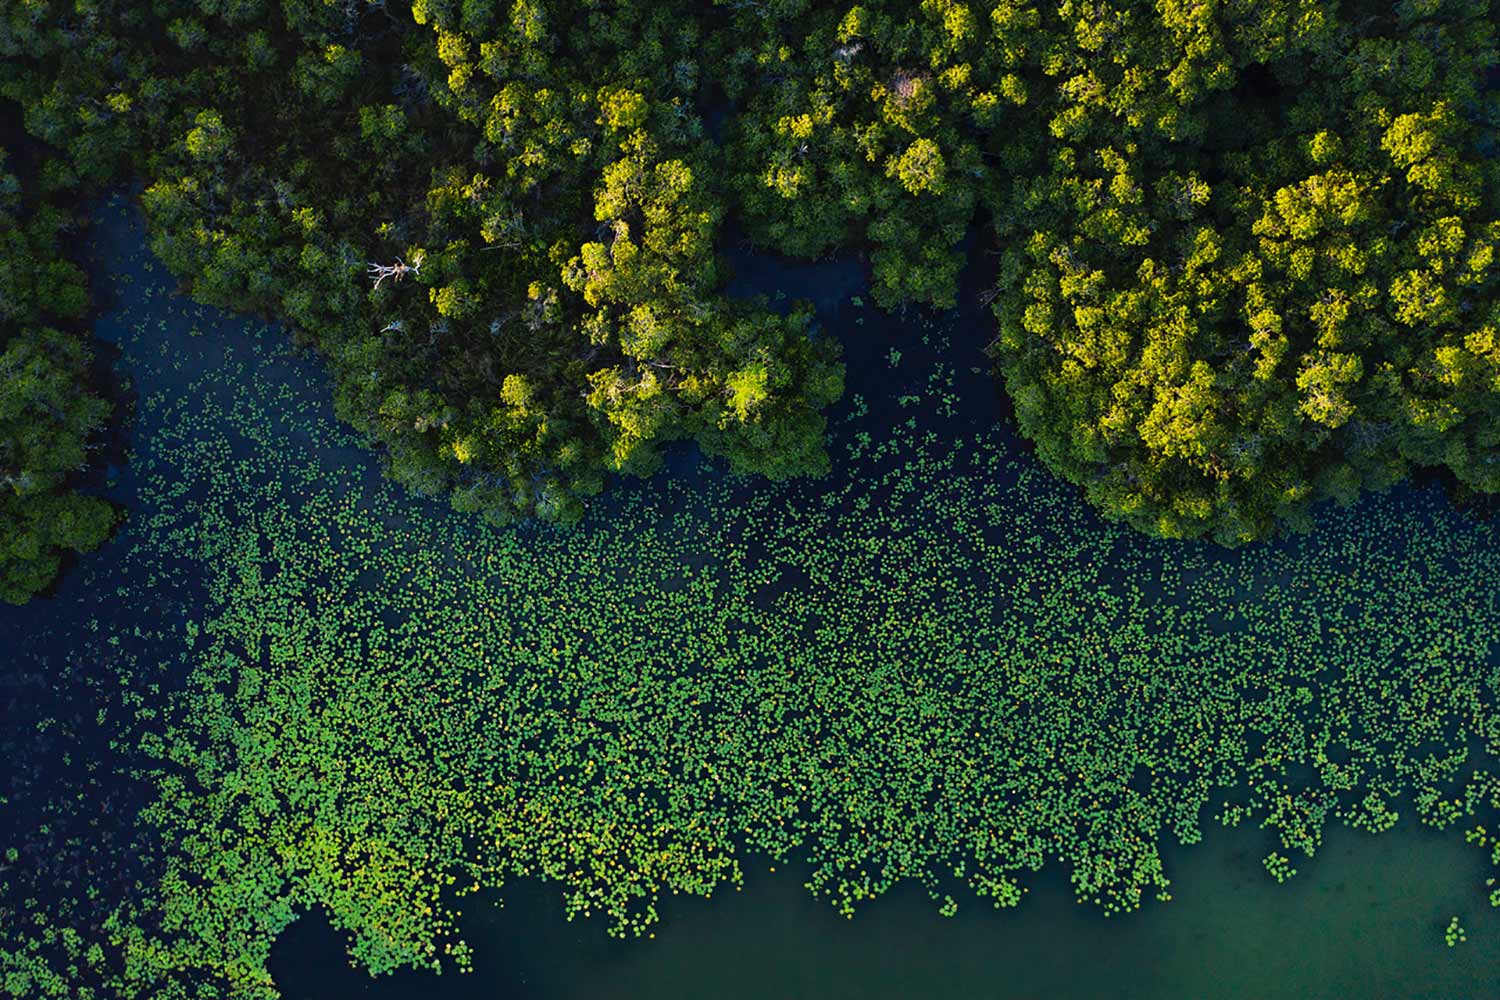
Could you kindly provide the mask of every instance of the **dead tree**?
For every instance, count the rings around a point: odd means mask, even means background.
[[[383,265],[372,262],[368,264],[368,276],[374,279],[374,284],[373,288],[377,289],[386,278],[391,278],[394,282],[398,282],[409,273],[419,275],[424,259],[422,255],[418,254],[411,265],[407,265],[397,256],[396,263],[389,265]]]

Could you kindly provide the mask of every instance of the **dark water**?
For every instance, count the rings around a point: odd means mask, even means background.
[[[588,998],[875,998],[958,997],[976,1000],[1038,1000],[1061,997],[1178,998],[1480,998],[1500,996],[1500,956],[1493,946],[1500,922],[1477,889],[1482,877],[1479,853],[1450,837],[1404,829],[1376,837],[1336,830],[1323,850],[1284,886],[1273,883],[1259,863],[1270,839],[1257,830],[1213,830],[1206,845],[1182,851],[1173,865],[1175,898],[1126,917],[1107,918],[1074,902],[1059,878],[1042,878],[1018,909],[998,911],[974,904],[945,919],[921,890],[910,886],[876,900],[849,921],[810,896],[794,873],[751,872],[744,891],[711,900],[670,899],[654,940],[613,941],[599,921],[564,922],[558,893],[533,884],[512,887],[502,908],[491,901],[474,905],[464,930],[478,957],[473,975],[440,977],[407,973],[375,981],[339,963],[340,939],[319,917],[304,918],[273,952],[272,971],[288,998],[315,1000],[331,996],[584,1000]],[[1449,949],[1441,931],[1454,914],[1464,914],[1470,941]]]
[[[1380,837],[1334,828],[1316,859],[1295,858],[1300,874],[1279,887],[1259,861],[1276,841],[1262,830],[1207,828],[1205,844],[1167,853],[1175,898],[1114,919],[1074,902],[1062,871],[1040,872],[1020,908],[998,912],[965,898],[956,917],[944,918],[920,886],[901,887],[845,919],[802,887],[802,872],[747,858],[746,888],[704,900],[668,897],[652,939],[613,940],[601,920],[566,922],[557,886],[523,881],[467,901],[463,935],[476,953],[470,975],[406,973],[375,980],[348,966],[341,939],[317,913],[306,916],[278,941],[270,968],[287,997],[482,998],[847,998],[1240,997],[1500,998],[1500,913],[1488,905],[1484,851],[1407,823]],[[986,425],[1004,416],[980,354],[990,329],[966,281],[965,306],[944,343],[920,341],[932,325],[918,314],[890,318],[854,301],[864,282],[857,262],[796,265],[770,257],[739,257],[735,293],[813,299],[825,330],[846,344],[850,396],[900,393],[939,357],[951,366],[968,422]],[[108,673],[86,622],[129,623],[133,617],[184,618],[192,614],[198,582],[186,576],[156,585],[149,606],[126,606],[114,597],[128,537],[82,559],[53,597],[22,610],[0,609],[0,671],[39,676],[63,663],[76,664],[85,695]],[[164,293],[170,279],[126,261],[142,244],[139,220],[114,210],[101,217],[99,236],[107,267],[128,269],[130,280],[99,322],[102,337],[124,341],[123,310],[151,302],[164,357],[178,347],[191,362],[126,367],[143,397],[167,384],[183,389],[222,358],[251,350],[255,325],[218,316],[210,329]],[[41,783],[68,779],[47,764],[58,748],[28,733],[37,714],[76,714],[75,740],[85,739],[96,704],[67,690],[45,694],[33,683],[1,720],[14,767],[3,790],[16,803],[35,802]],[[135,420],[136,460],[113,477],[110,494],[140,518],[136,485],[150,471],[152,415]],[[123,840],[137,795],[121,783],[102,829]],[[326,387],[313,362],[281,361],[285,376],[326,397]],[[299,441],[290,446],[326,450],[331,459],[373,467],[366,454],[338,443]],[[1468,931],[1469,942],[1449,949],[1441,932],[1455,914]],[[184,666],[180,649],[161,664],[165,687]],[[884,360],[894,346],[910,361],[895,367]],[[691,465],[691,452],[683,451],[673,468]]]

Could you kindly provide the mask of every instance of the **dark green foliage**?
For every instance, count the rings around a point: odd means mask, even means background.
[[[200,301],[284,318],[329,360],[341,415],[383,447],[395,478],[501,521],[529,515],[572,521],[610,473],[649,474],[669,441],[692,437],[742,471],[787,475],[824,469],[819,411],[838,391],[833,350],[754,304],[726,301],[714,247],[727,207],[738,209],[752,242],[799,256],[863,250],[881,306],[955,303],[963,237],[984,208],[999,239],[994,353],[1022,427],[1046,462],[1110,515],[1155,534],[1241,543],[1308,520],[1311,504],[1388,486],[1416,467],[1442,467],[1471,492],[1500,489],[1497,169],[1477,148],[1500,118],[1480,82],[1496,60],[1493,0],[1114,2],[884,0],[835,7],[802,1],[598,5],[591,2],[241,3],[38,0],[9,7],[0,26],[0,93],[25,105],[27,129],[62,152],[40,173],[48,189],[132,174],[145,177],[154,248]]]
[[[1416,466],[1440,466],[1471,491],[1496,492],[1500,478],[1500,161],[1480,156],[1480,137],[1500,121],[1494,98],[1477,90],[1496,60],[1495,7],[1485,0],[1425,0],[1400,3],[1115,3],[1086,14],[1038,5],[1037,28],[1058,40],[1029,75],[1037,117],[1003,152],[1019,168],[1002,202],[997,356],[1021,424],[1048,465],[1079,485],[1106,513],[1156,534],[1236,544],[1264,536],[1284,521],[1304,525],[1311,504],[1387,487]]]
[[[99,430],[110,411],[109,403],[85,390],[90,356],[79,335],[52,326],[81,318],[89,299],[81,271],[61,255],[61,245],[73,227],[64,211],[42,202],[23,218],[20,214],[20,183],[14,174],[4,173],[4,155],[0,151],[0,599],[20,604],[48,585],[56,575],[62,553],[92,550],[107,537],[115,516],[108,502],[68,490],[68,477],[86,467],[89,437]]]
[[[732,177],[756,239],[789,253],[813,256],[853,244],[868,247],[878,303],[952,303],[959,261],[953,249],[982,203],[994,214],[1001,257],[992,297],[1001,332],[993,348],[1022,427],[1051,468],[1080,486],[1105,513],[1154,534],[1239,544],[1306,521],[1312,504],[1390,485],[1415,467],[1442,466],[1468,491],[1500,490],[1499,162],[1480,154],[1481,138],[1500,124],[1494,96],[1479,90],[1496,57],[1495,8],[1488,0],[1424,0],[1402,4],[1254,2],[959,3],[929,0],[919,3],[732,5],[742,36],[765,39],[729,61],[725,88],[744,105],[733,126]]]
[[[51,582],[56,573],[62,551],[88,551],[104,541],[115,519],[108,502],[62,489],[66,476],[84,467],[86,438],[101,426],[110,408],[106,401],[77,391],[88,359],[77,337],[46,327],[12,336],[0,356],[0,483],[5,487],[0,496],[0,599],[20,603]]]
[[[153,248],[201,302],[283,317],[331,363],[340,415],[383,446],[393,476],[421,493],[451,492],[456,506],[502,522],[519,515],[573,521],[610,472],[645,474],[657,468],[663,443],[691,436],[740,471],[782,476],[825,470],[820,410],[841,391],[835,343],[808,338],[808,322],[779,320],[764,306],[725,299],[714,244],[722,218],[716,148],[706,141],[696,108],[704,29],[694,5],[600,8],[592,3],[533,5],[417,3],[408,11],[365,2],[90,4],[93,41],[80,49],[59,0],[15,21],[0,49],[20,55],[0,80],[6,94],[28,105],[31,131],[68,152],[77,177],[108,173],[92,150],[120,149],[123,169],[144,176]]]
[[[993,43],[981,10],[947,0],[922,3],[873,3],[847,7],[787,4],[797,15],[773,19],[767,5],[736,5],[737,36],[760,41],[733,54],[726,88],[745,107],[736,119],[729,158],[736,187],[754,235],[776,250],[805,257],[838,251],[857,238],[869,246],[875,300],[887,309],[911,300],[946,308],[955,304],[961,259],[955,248],[971,223],[986,173],[980,151],[987,130],[1020,95],[999,96],[1010,85],[1012,58]]]

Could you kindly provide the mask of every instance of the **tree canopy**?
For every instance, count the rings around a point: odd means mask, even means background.
[[[69,476],[85,468],[90,437],[102,426],[112,407],[87,389],[90,357],[83,340],[68,326],[87,310],[88,294],[82,272],[62,255],[60,245],[74,224],[67,212],[44,201],[22,210],[22,186],[16,174],[5,171],[4,154],[0,150],[0,599],[20,604],[53,581],[64,552],[91,550],[103,541],[115,521],[113,510],[106,501],[69,490]]]
[[[1483,77],[1496,63],[1494,10],[1488,2],[1421,0],[1394,4],[1313,2],[1112,4],[1107,15],[1071,24],[1066,4],[1032,20],[1055,41],[1032,74],[1046,142],[1021,132],[1004,155],[1018,165],[997,215],[1003,253],[994,308],[1001,328],[996,353],[1022,427],[1049,466],[1081,485],[1102,510],[1156,534],[1240,543],[1264,536],[1282,522],[1303,523],[1313,502],[1391,485],[1415,466],[1444,468],[1466,489],[1490,493],[1500,489],[1500,268],[1500,162],[1482,154],[1483,131],[1500,121]]]
[[[1481,142],[1500,116],[1483,78],[1497,64],[1492,0],[1097,2],[882,0],[833,7],[794,0],[598,4],[589,0],[283,0],[28,0],[0,8],[0,95],[24,107],[26,130],[45,155],[37,186],[48,197],[141,177],[153,248],[198,301],[277,317],[328,360],[339,414],[381,447],[399,481],[500,522],[527,516],[572,522],[611,475],[653,472],[667,443],[690,438],[736,471],[778,477],[826,471],[823,410],[843,391],[837,345],[817,335],[813,314],[725,296],[726,269],[716,247],[732,212],[753,244],[792,255],[865,253],[880,306],[955,304],[964,240],[982,214],[991,220],[996,261],[993,358],[1039,456],[1107,514],[1156,534],[1241,543],[1306,520],[1311,504],[1393,484],[1416,466],[1446,469],[1469,491],[1500,490],[1500,315],[1496,308],[1497,166]]]

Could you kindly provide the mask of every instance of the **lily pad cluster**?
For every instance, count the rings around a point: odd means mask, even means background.
[[[1405,490],[1330,512],[1313,534],[1231,552],[1152,540],[1102,522],[1001,431],[953,412],[951,369],[904,360],[898,391],[921,405],[853,405],[835,415],[836,477],[767,488],[698,467],[615,492],[584,529],[488,527],[415,499],[364,464],[275,328],[194,339],[141,311],[125,349],[143,387],[142,515],[131,520],[129,586],[146,590],[190,564],[208,581],[201,607],[155,628],[174,657],[121,669],[130,743],[156,795],[140,816],[160,848],[158,875],[119,908],[93,961],[75,959],[74,979],[103,995],[275,997],[265,963],[275,936],[314,906],[324,907],[364,968],[465,968],[470,954],[454,928],[465,894],[532,876],[558,887],[572,916],[602,919],[619,935],[651,934],[665,897],[733,892],[750,864],[805,861],[809,889],[848,915],[905,879],[923,883],[944,913],[966,905],[1016,906],[1043,865],[1064,866],[1078,900],[1119,915],[1172,893],[1162,845],[1197,842],[1215,824],[1256,823],[1267,829],[1268,871],[1283,878],[1316,854],[1330,823],[1376,832],[1415,819],[1483,839],[1500,795],[1490,760],[1500,743],[1496,524],[1459,514],[1434,490]],[[155,288],[140,309],[177,309]],[[937,343],[953,331],[927,320],[920,332]]]

